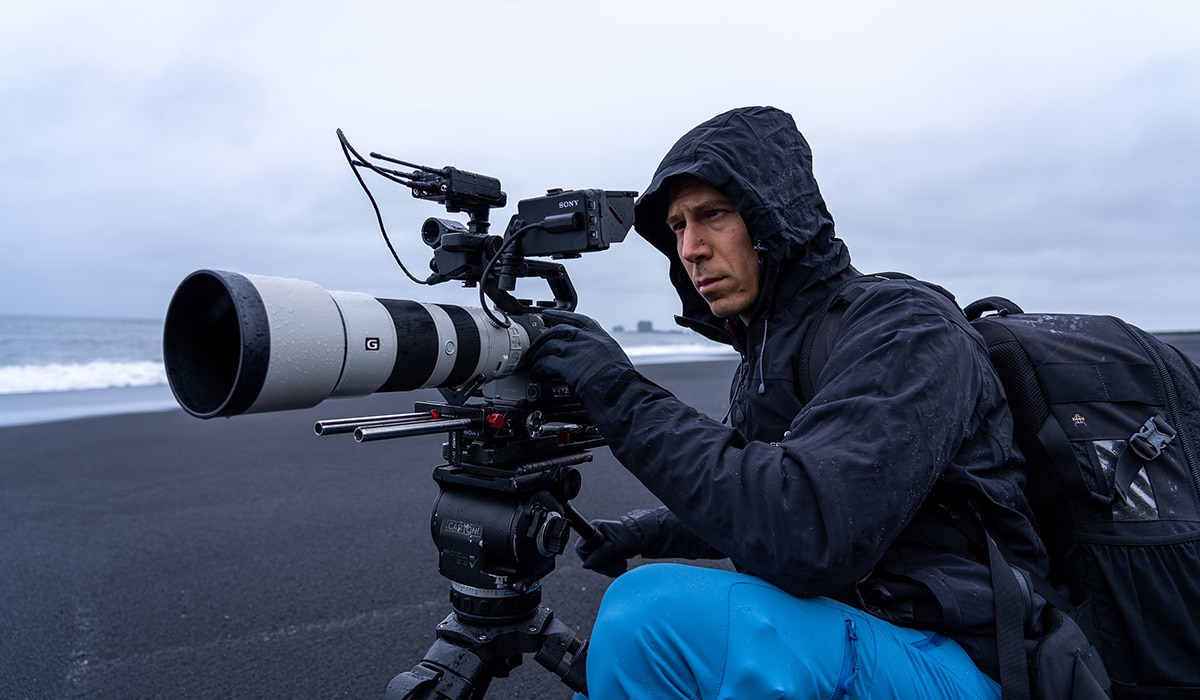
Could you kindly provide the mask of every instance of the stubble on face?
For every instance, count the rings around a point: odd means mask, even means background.
[[[747,324],[759,293],[759,261],[745,223],[730,200],[722,193],[696,178],[690,176],[674,184],[668,192],[669,201],[666,223],[676,237],[676,252],[695,288],[708,304],[714,316],[727,319],[739,315]]]

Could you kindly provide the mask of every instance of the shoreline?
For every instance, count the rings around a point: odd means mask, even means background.
[[[158,385],[0,394],[0,429],[21,426],[114,415],[131,415],[180,409],[168,385]],[[638,352],[632,348],[627,348],[634,366],[649,372],[656,368],[668,365],[685,365],[737,362],[737,353],[731,349],[713,349],[702,351],[671,351],[668,347],[662,352]],[[1192,332],[1161,332],[1153,334],[1175,347],[1194,362],[1200,365],[1200,331]]]
[[[169,387],[164,384],[148,386],[0,394],[0,428],[21,426],[111,415],[128,415],[151,412],[166,411],[179,408]]]
[[[0,429],[4,428],[112,415],[131,415],[180,409],[167,383],[158,385],[0,394]],[[632,357],[635,366],[642,368],[655,366],[736,361],[736,354],[731,353],[709,352],[662,354],[650,354]]]

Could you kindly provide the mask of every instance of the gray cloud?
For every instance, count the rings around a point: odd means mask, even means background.
[[[948,285],[963,299],[1001,292],[1032,309],[1117,313],[1153,329],[1200,328],[1200,313],[1194,309],[1200,155],[1200,41],[1192,31],[1200,12],[1187,2],[1100,3],[1083,15],[1064,4],[1015,3],[1004,8],[977,8],[946,2],[917,11],[884,3],[814,9],[790,3],[692,3],[684,13],[617,1],[604,13],[541,2],[408,8],[349,2],[332,9],[211,1],[166,11],[137,2],[42,4],[9,10],[0,26],[0,127],[13,137],[0,141],[0,313],[160,316],[176,283],[193,268],[212,267],[312,279],[322,286],[474,305],[470,291],[412,286],[395,268],[333,136],[340,126],[359,147],[434,165],[450,164],[503,178],[511,203],[553,187],[641,188],[670,143],[693,124],[735,105],[767,102],[793,111],[813,146],[823,191],[861,270],[899,269]],[[665,327],[679,304],[664,282],[664,263],[638,239],[568,264],[586,311],[609,325],[647,319]],[[371,182],[405,262],[422,271],[430,254],[416,235],[421,221],[442,211],[378,179]],[[512,207],[492,218],[503,227]]]
[[[1200,136],[1185,123],[1200,117],[1200,54],[1156,62],[1096,91],[1078,93],[1032,105],[1019,105],[960,128],[909,134],[901,139],[866,138],[836,153],[835,192],[850,193],[850,200],[830,204],[854,252],[866,251],[867,267],[888,264],[942,281],[965,298],[1004,293],[1031,310],[1119,313],[1153,329],[1196,328],[1200,321],[1194,309],[1195,225],[1200,206],[1194,193],[1200,180]]]

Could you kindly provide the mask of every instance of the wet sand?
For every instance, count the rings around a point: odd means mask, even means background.
[[[0,696],[18,698],[283,698],[382,697],[389,679],[419,662],[434,640],[434,626],[449,613],[448,582],[439,575],[428,523],[437,488],[429,473],[441,460],[443,434],[360,444],[347,435],[315,437],[312,427],[317,419],[409,411],[415,399],[440,400],[434,392],[327,401],[314,409],[202,421],[176,410],[0,428]],[[583,493],[573,502],[587,518],[610,517],[658,502],[601,447],[584,471]],[[582,569],[570,550],[544,582],[544,603],[585,638],[609,579]],[[645,366],[644,372],[685,400],[719,418],[725,413],[732,362]],[[488,698],[570,697],[559,680],[529,657],[508,679],[495,680]]]

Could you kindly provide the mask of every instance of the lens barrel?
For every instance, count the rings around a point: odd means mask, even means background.
[[[441,387],[457,388],[476,381],[485,381],[514,374],[531,339],[518,322],[505,329],[496,324],[479,308],[375,298],[363,293],[325,290],[314,283],[301,280],[202,269],[184,278],[171,300],[164,325],[163,354],[169,383],[179,404],[192,415],[205,418],[311,407],[332,396],[364,396],[376,392]]]

